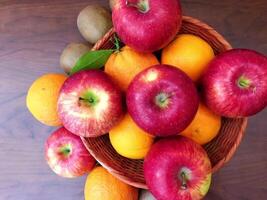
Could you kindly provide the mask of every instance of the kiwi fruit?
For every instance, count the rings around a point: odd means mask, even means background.
[[[77,43],[69,43],[63,51],[60,57],[60,64],[61,68],[63,68],[66,73],[69,74],[71,70],[75,65],[79,58],[87,52],[91,50],[92,46],[91,44]]]
[[[97,5],[89,5],[80,12],[78,16],[77,23],[78,28],[81,34],[87,41],[91,43],[95,43],[104,36],[107,31],[112,27],[112,21],[111,14],[108,10],[101,6]]]

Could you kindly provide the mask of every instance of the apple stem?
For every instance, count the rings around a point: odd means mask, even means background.
[[[161,104],[163,104],[168,98],[168,96],[159,96],[158,99]]]
[[[114,38],[115,42],[114,40],[115,49],[115,52],[120,52],[120,40],[115,34]]]
[[[251,81],[245,77],[243,76],[241,76],[238,80],[238,86],[241,88],[249,88],[251,84]]]
[[[137,3],[133,3],[128,1],[130,0],[126,0],[126,6],[131,7],[137,8],[140,12],[145,13],[149,11],[149,5],[148,0],[139,0],[139,2]]]
[[[160,108],[164,108],[168,106],[169,101],[168,100],[171,96],[171,94],[160,93],[155,97],[155,101],[156,105],[160,107]]]
[[[182,172],[181,175],[182,182],[181,187],[184,191],[185,190],[187,189],[187,181],[185,172]]]
[[[83,101],[87,101],[88,103],[93,104],[94,103],[94,99],[92,98],[85,99],[85,98],[80,97],[79,100]]]
[[[83,103],[86,103],[88,105],[89,103],[89,106],[94,106],[98,103],[100,99],[98,97],[95,93],[95,92],[90,90],[88,91],[79,97],[79,106],[82,100]]]
[[[70,153],[70,149],[64,149],[63,151],[63,155],[64,153],[65,155],[69,153]]]
[[[66,147],[62,147],[60,150],[60,153],[65,156],[68,156],[69,155],[71,151],[70,147],[66,146],[68,147],[64,146]]]

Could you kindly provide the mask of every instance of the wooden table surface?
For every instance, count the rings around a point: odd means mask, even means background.
[[[108,0],[0,0],[0,139],[0,200],[82,200],[85,177],[70,180],[58,177],[48,167],[44,158],[44,142],[54,128],[44,126],[36,121],[27,110],[25,104],[25,96],[28,88],[35,79],[43,74],[50,72],[63,72],[59,67],[59,55],[67,43],[75,41],[83,41],[76,27],[76,17],[82,8],[91,3],[98,3],[108,7]],[[262,200],[267,199],[267,110],[251,118],[245,137],[234,157],[229,164],[214,176],[211,189],[206,199],[211,200]],[[196,17],[208,23],[227,38],[234,47],[252,48],[267,55],[267,0],[182,0],[184,14]]]

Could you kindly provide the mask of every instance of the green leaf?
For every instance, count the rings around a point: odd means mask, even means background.
[[[70,73],[71,75],[79,71],[89,69],[98,69],[104,66],[110,56],[115,50],[111,49],[107,50],[102,50],[90,51],[85,54],[78,60],[76,64],[72,69]]]

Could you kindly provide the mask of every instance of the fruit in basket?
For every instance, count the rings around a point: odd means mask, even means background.
[[[39,121],[46,125],[51,126],[57,126],[61,125],[61,122],[58,115],[57,110],[57,97],[58,99],[60,89],[64,82],[67,78],[67,76],[60,74],[47,74],[40,77],[32,83],[32,84],[28,91],[26,99],[26,103],[29,110],[34,117]]]
[[[156,56],[150,53],[142,53],[138,52],[131,48],[127,46],[125,46],[118,52],[113,53],[109,58],[105,66],[105,72],[110,75],[116,84],[124,91],[126,91],[129,85],[132,80],[138,73],[147,68],[153,65],[159,64],[159,62],[156,57]]]
[[[157,200],[158,199],[185,200],[189,199],[200,200],[205,196],[209,189],[211,181],[211,164],[206,152],[200,145],[189,139],[181,136],[161,140],[154,144],[144,160],[144,176],[149,189]]]
[[[153,143],[154,137],[150,135],[137,126],[130,116],[129,114],[126,114],[122,120],[114,127],[110,130],[109,135],[110,140],[112,145],[117,152],[118,153],[123,156],[132,159],[143,159],[146,155]]]
[[[133,1],[123,0],[117,0],[113,9],[112,18],[115,30],[124,43],[138,51],[145,52],[152,52],[160,49],[164,47],[173,40],[180,28],[182,19],[181,13],[181,9],[179,0],[137,0]]]
[[[129,113],[133,119],[142,129],[151,134],[158,136],[163,136],[176,135],[187,127],[193,119],[197,111],[199,102],[197,91],[194,84],[186,74],[180,70],[172,66],[166,65],[155,65],[143,71],[136,76],[131,83],[127,91],[126,100]]]
[[[116,85],[111,81],[110,77],[100,70],[84,70],[86,71],[81,71],[69,77],[62,86],[58,100],[58,110],[59,116],[65,128],[77,135],[85,137],[96,137],[107,133],[121,118],[123,113],[122,102],[122,94]]]
[[[66,73],[69,74],[71,70],[75,65],[80,57],[84,55],[86,53],[91,50],[92,46],[90,44],[76,43],[71,43],[67,45],[63,51],[60,57],[60,64],[61,68],[63,68]]]
[[[105,35],[105,33],[109,31],[109,30],[112,26],[112,21],[110,12],[103,7],[98,5],[89,5],[80,12],[78,16],[77,23],[78,28],[81,34],[87,41],[91,43],[95,43]]]
[[[73,134],[63,127],[61,127],[50,135],[47,140],[45,144],[45,153],[46,159],[51,169],[57,174],[63,177],[70,178],[78,177],[83,175],[91,171],[95,164],[95,160],[89,153],[83,144],[80,137]]]
[[[188,34],[179,34],[175,40],[171,42],[168,46],[163,49],[162,53],[162,57],[161,59],[163,64],[167,64],[172,65],[177,67],[183,71],[194,81],[198,81],[207,67],[209,62],[215,57],[214,53],[212,48],[206,41],[199,37],[194,35]]]
[[[214,113],[202,103],[200,103],[197,113],[194,118],[192,122],[190,124],[186,129],[182,131],[180,135],[182,135],[189,138],[193,140],[199,144],[203,145],[209,142],[214,138],[216,137],[219,132],[221,125],[221,116],[217,115]]]
[[[84,192],[85,200],[137,200],[138,198],[138,190],[135,188],[122,182],[109,173],[107,170],[102,167],[96,167],[96,168],[92,170],[92,171],[87,178],[85,185]]]
[[[210,63],[208,68],[203,77],[202,83],[203,95],[206,103],[211,110],[220,115],[227,117],[245,117],[253,115],[259,112],[265,108],[267,104],[267,57],[253,50],[241,49],[234,49],[223,53],[218,56]]]

